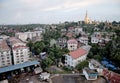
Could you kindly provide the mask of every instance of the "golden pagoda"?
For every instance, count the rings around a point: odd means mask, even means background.
[[[87,14],[87,10],[86,13],[84,20],[85,24],[90,24],[91,22]]]

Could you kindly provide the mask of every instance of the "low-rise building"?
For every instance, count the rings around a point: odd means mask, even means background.
[[[88,40],[90,40],[86,37],[80,37],[78,40],[79,42],[84,44],[87,45],[88,45]]]
[[[76,28],[75,29],[75,34],[79,34],[83,32],[83,29],[78,27]]]
[[[70,32],[74,33],[75,32],[75,28],[73,27],[68,27],[68,32]]]
[[[67,39],[63,38],[59,38],[57,41],[57,45],[61,48],[65,48],[67,45]]]
[[[67,46],[70,51],[75,50],[77,49],[78,45],[78,41],[75,39],[69,39],[67,42]]]
[[[11,55],[11,51],[8,45],[7,44],[6,40],[1,40],[0,43],[0,67],[2,67],[12,65]]]
[[[83,74],[84,74],[87,80],[96,80],[98,75],[98,71],[97,73],[96,69],[94,69],[84,68],[83,70]]]
[[[99,39],[95,37],[92,37],[91,39],[91,43],[98,43],[99,41]]]
[[[68,54],[65,55],[65,66],[75,67],[78,63],[83,61],[86,60],[86,59],[88,52],[84,49],[80,48],[78,49],[73,51]]]
[[[89,68],[92,69],[96,69],[98,73],[102,75],[103,71],[103,66],[97,61],[93,59],[92,58],[89,62]]]

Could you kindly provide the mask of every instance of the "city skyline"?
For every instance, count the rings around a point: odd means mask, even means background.
[[[120,21],[120,1],[118,0],[105,0],[107,1],[101,0],[90,0],[92,1],[86,0],[53,0],[50,2],[47,0],[1,0],[0,3],[0,24],[25,24],[34,23],[49,24],[62,22],[67,21],[77,21],[84,20],[85,14],[87,9],[88,13],[88,17],[92,20],[107,21],[105,20],[114,21]]]

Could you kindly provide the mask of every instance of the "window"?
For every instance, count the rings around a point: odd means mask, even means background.
[[[20,53],[23,54],[23,52]]]
[[[16,53],[17,56],[19,53]]]
[[[9,56],[9,54],[6,55]]]
[[[9,53],[9,51],[6,51],[6,53]]]
[[[4,58],[1,59],[4,60]]]
[[[8,60],[10,57],[7,57]]]
[[[1,64],[4,66],[6,64]]]
[[[21,57],[24,57],[24,55],[21,55]]]
[[[5,63],[5,61],[2,61],[2,63]]]
[[[1,57],[4,57],[4,55],[1,55]]]
[[[19,61],[16,62],[19,63]]]
[[[10,65],[10,62],[7,64]]]
[[[7,60],[7,62],[10,62],[10,60]]]
[[[19,58],[19,56],[15,56],[18,58]]]
[[[0,53],[3,54],[3,52]]]
[[[24,62],[24,60],[20,61],[23,62]]]

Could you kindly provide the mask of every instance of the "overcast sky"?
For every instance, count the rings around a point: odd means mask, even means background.
[[[77,21],[84,20],[85,14],[87,9],[88,12],[88,15],[91,19],[92,20],[106,21],[104,20],[114,21],[112,20],[120,21],[120,0],[0,0],[0,24],[20,24],[37,23],[45,23],[43,24],[52,23],[57,23],[67,21]]]

